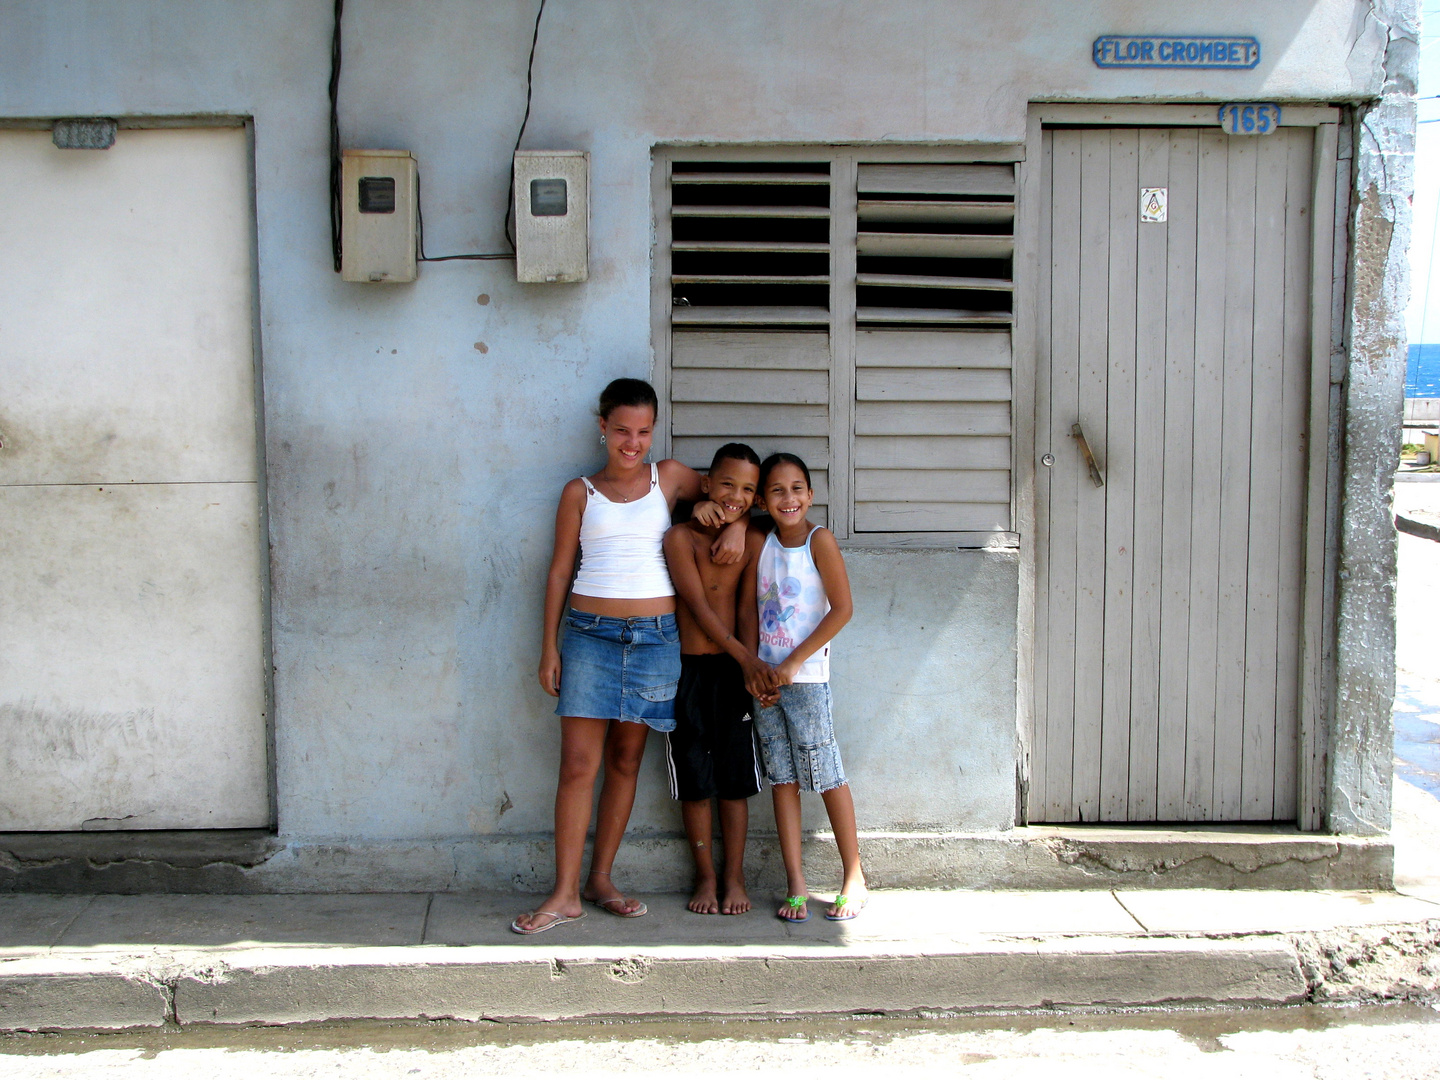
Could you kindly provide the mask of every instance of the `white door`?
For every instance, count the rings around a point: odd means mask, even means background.
[[[0,231],[6,278],[0,301],[0,830],[160,829],[257,827],[269,824],[263,605],[265,583],[256,428],[251,205],[246,131],[241,128],[122,130],[109,150],[58,150],[48,132],[0,130],[0,187],[7,195]]]
[[[1285,127],[1266,137],[1227,137],[1216,129],[1091,129],[1046,131],[1037,392],[1037,549],[1035,714],[1029,806],[1030,821],[1295,820],[1309,393],[1314,129]],[[1143,189],[1162,190],[1166,220],[1142,221]],[[1093,479],[1082,440],[1096,463]]]

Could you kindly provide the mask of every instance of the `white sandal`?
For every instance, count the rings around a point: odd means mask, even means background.
[[[510,929],[517,934],[530,935],[542,933],[558,925],[580,921],[587,917],[584,912],[576,916],[567,916],[560,913],[544,910],[537,910],[518,917],[510,923]],[[535,916],[544,915],[551,916],[551,921],[539,926],[524,927],[520,926],[520,920],[528,915],[532,920]]]

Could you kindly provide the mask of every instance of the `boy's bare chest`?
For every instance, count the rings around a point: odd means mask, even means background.
[[[702,583],[709,594],[732,594],[737,586],[744,566],[744,561],[727,565],[720,565],[713,562],[710,555],[710,540],[695,541],[696,563]]]

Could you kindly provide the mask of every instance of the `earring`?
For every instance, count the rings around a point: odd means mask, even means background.
[[[602,445],[606,444],[606,437],[603,433],[599,437],[599,441]]]

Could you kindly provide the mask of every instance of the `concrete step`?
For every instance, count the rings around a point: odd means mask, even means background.
[[[993,833],[861,832],[861,851],[868,878],[886,889],[1329,889],[1389,889],[1393,882],[1394,847],[1390,838],[1303,833],[1288,825],[1193,825],[1186,826],[1037,825]],[[548,888],[553,868],[553,845],[549,835],[345,843],[283,839],[261,830],[199,831],[0,834],[0,893],[154,893],[459,892],[500,888],[538,890]],[[677,891],[688,886],[689,849],[683,836],[627,838],[619,869],[633,888],[652,893]],[[746,857],[750,880],[773,889],[784,888],[784,871],[774,834],[752,833]],[[821,832],[807,837],[804,847],[808,877],[818,879],[837,865],[833,838]]]
[[[736,1016],[1182,1005],[1282,1004],[1350,996],[1427,996],[1440,991],[1440,903],[1395,893],[1171,890],[1103,892],[877,892],[860,919],[829,923],[817,901],[807,924],[788,925],[773,917],[774,897],[740,917],[693,915],[680,896],[649,897],[650,915],[627,921],[591,908],[585,920],[528,938],[510,933],[509,920],[536,900],[504,893],[220,896],[0,896],[0,1030],[74,1030],[202,1024],[282,1024],[344,1019],[542,1020],[615,1017]]]

